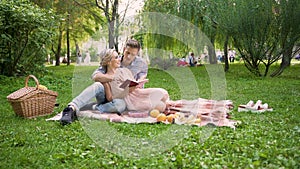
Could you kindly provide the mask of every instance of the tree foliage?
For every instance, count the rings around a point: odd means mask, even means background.
[[[224,30],[223,32],[230,36],[233,40],[234,46],[238,49],[239,53],[243,59],[246,67],[253,73],[259,76],[267,76],[270,66],[281,58],[286,59],[287,63],[282,62],[282,64],[289,64],[293,55],[292,50],[294,46],[299,39],[300,30],[299,27],[300,23],[299,19],[295,19],[299,16],[299,4],[297,4],[295,0],[283,1],[266,0],[266,1],[255,0],[249,1],[239,1],[230,0],[226,1],[217,1],[216,5],[219,10],[217,13],[219,17],[215,17],[220,28]]]
[[[156,12],[170,14],[177,16],[187,21],[196,26],[201,28],[203,24],[203,14],[205,9],[203,3],[196,0],[182,0],[178,1],[166,0],[147,0],[145,3],[143,12]],[[173,37],[179,37],[183,35],[187,38],[183,37],[181,38],[184,39],[184,42],[180,41],[177,39],[171,38],[163,35],[151,34],[146,34],[144,37],[144,41],[145,45],[149,46],[150,48],[155,46],[159,48],[172,51],[177,56],[183,56],[187,55],[187,53],[191,51],[191,46],[195,46],[192,40],[187,37],[196,37],[195,30],[184,29],[174,33]],[[174,23],[168,23],[170,28],[176,27],[180,27],[180,23]],[[159,24],[157,27],[155,21],[154,21],[152,29],[161,29]],[[199,52],[193,51],[199,54],[200,50],[204,50],[199,48]],[[167,24],[165,21],[160,24]]]
[[[85,40],[89,37],[93,35],[104,23],[103,18],[94,3],[88,0],[55,0],[57,1],[49,0],[40,1],[38,0],[31,0],[41,7],[47,9],[53,9],[57,15],[58,15],[62,18],[57,20],[59,27],[56,29],[57,35],[54,39],[54,43],[49,47],[55,55],[56,65],[60,65],[59,60],[64,50],[67,55],[69,62],[70,56],[70,49],[75,49],[76,56],[80,50],[79,47],[81,41]],[[67,49],[64,47],[67,46]]]
[[[300,18],[300,4],[298,0],[282,0],[272,5],[272,10],[276,18],[277,24],[281,26],[278,29],[279,37],[278,42],[279,40],[279,45],[282,49],[281,54],[282,54],[282,58],[280,68],[274,71],[271,75],[272,76],[277,76],[281,74],[285,68],[286,68],[291,65],[290,64],[291,60],[296,53],[299,52],[300,48]],[[297,47],[294,49],[292,48]]]
[[[289,66],[291,59],[298,50],[299,52],[299,46],[295,51],[293,48],[299,41],[300,37],[300,5],[298,0],[267,0],[263,1],[259,0],[239,0],[179,0],[175,1],[169,0],[146,0],[144,11],[149,12],[161,12],[178,16],[192,23],[200,28],[210,39],[214,46],[224,47],[224,52],[226,55],[229,45],[237,49],[246,66],[250,71],[258,76],[267,76],[271,65],[282,58],[280,69],[272,73],[272,76],[280,75],[285,68]],[[179,49],[182,51],[188,51],[189,49],[165,37],[157,37],[157,35],[148,35],[144,38],[148,44],[162,44],[167,49],[173,48],[173,50]],[[208,49],[211,58],[215,58],[213,49]],[[185,29],[185,33],[191,31]],[[209,63],[214,63],[213,59]]]
[[[0,60],[1,68],[0,73],[7,76],[20,75],[25,74],[32,71],[38,71],[42,67],[46,57],[45,56],[46,50],[45,46],[50,43],[52,38],[54,34],[53,29],[57,28],[56,27],[55,18],[55,14],[50,10],[44,10],[26,0],[18,0],[14,1],[6,0],[2,0],[0,3],[0,36],[1,34],[0,48],[1,62]]]

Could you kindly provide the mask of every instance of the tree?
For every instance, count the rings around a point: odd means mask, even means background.
[[[231,30],[231,25],[234,24],[231,20],[232,14],[232,10],[228,10],[235,4],[234,1],[214,0],[215,1],[208,0],[206,1],[207,5],[207,11],[206,16],[208,21],[205,25],[209,27],[213,27],[214,30],[215,28],[215,35],[216,39],[214,41],[215,46],[219,45],[219,48],[223,49],[224,54],[224,58],[223,58],[225,66],[224,67],[225,72],[229,71],[228,52],[229,46],[232,46],[232,40],[231,36],[233,33],[232,28]]]
[[[203,22],[202,3],[196,0],[182,0],[178,1],[170,0],[149,0],[145,2],[143,13],[144,12],[156,12],[169,14],[177,16],[183,19],[197,27],[199,26],[201,30]],[[147,34],[144,38],[145,42],[149,47],[154,46],[159,47],[163,49],[173,51],[175,55],[180,56],[184,56],[190,51],[192,46],[195,46],[194,41],[188,38],[198,36],[195,34],[196,30],[183,28],[183,30],[179,30],[174,33],[173,37],[178,37],[178,39],[168,37],[163,35]],[[180,27],[181,23],[167,23],[170,24],[165,26],[171,28],[176,27]],[[154,21],[152,29],[161,29],[161,25],[157,25],[156,21]],[[198,51],[192,51],[199,55],[202,49],[198,49]],[[166,24],[164,21],[160,24]],[[182,38],[182,41],[177,40]],[[145,22],[149,22],[146,19]]]
[[[246,67],[253,73],[259,76],[267,76],[270,66],[282,57],[281,67],[270,76],[280,75],[284,68],[288,66],[293,55],[292,50],[294,46],[299,40],[299,16],[299,4],[296,0],[282,1],[267,0],[265,1],[255,0],[249,1],[221,0],[219,1],[215,1],[215,7],[214,11],[217,16],[216,18],[219,28],[223,34],[229,36],[229,39],[233,39],[233,45],[237,48],[243,59]]]
[[[299,1],[295,0],[282,0],[275,3],[272,7],[272,11],[275,16],[277,21],[278,21],[278,25],[280,25],[278,32],[280,33],[279,40],[278,38],[281,48],[283,49],[281,53],[282,53],[282,57],[280,67],[271,74],[272,77],[280,75],[284,70],[286,68],[290,66],[291,59],[293,58],[294,54],[298,52],[300,50],[299,46],[293,52],[293,47],[296,46],[300,39],[300,19],[299,21],[300,15],[300,6]]]
[[[103,18],[97,9],[94,4],[87,0],[60,0],[56,1],[48,0],[41,1],[37,0],[31,0],[40,6],[47,9],[53,9],[57,14],[61,16],[61,19],[57,20],[59,23],[59,27],[57,30],[57,36],[55,39],[56,43],[53,43],[52,48],[51,46],[52,51],[55,55],[56,65],[60,65],[60,60],[61,52],[63,48],[63,44],[67,44],[66,52],[67,56],[68,64],[70,63],[70,51],[72,44],[76,51],[76,57],[79,52],[79,41],[83,40],[92,35],[99,29],[99,25],[104,23]]]
[[[26,0],[18,0],[14,1],[6,0],[2,0],[0,3],[0,28],[1,40],[0,42],[1,68],[0,72],[1,74],[10,76],[18,74],[19,75],[26,74],[33,71],[39,71],[45,61],[46,45],[51,43],[51,38],[54,34],[53,28],[54,30],[56,28],[55,19],[55,14],[50,10],[44,10]]]
[[[121,11],[119,10],[120,0],[95,0],[95,3],[98,8],[104,13],[106,19],[106,23],[108,26],[108,38],[109,48],[115,48],[117,52],[118,51],[119,51],[118,47],[119,43],[119,35],[120,27],[123,23],[126,16],[127,11],[130,7],[130,4],[134,4],[136,0],[128,0],[127,4],[126,2],[124,11]]]

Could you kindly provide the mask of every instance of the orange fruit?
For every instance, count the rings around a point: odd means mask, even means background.
[[[154,109],[150,111],[150,116],[154,118],[155,118],[161,113],[156,109]]]
[[[161,113],[157,116],[157,121],[160,122],[165,121],[167,118],[165,114]]]
[[[173,121],[175,117],[175,115],[173,114],[171,114],[167,116],[167,118],[168,122],[173,123]]]

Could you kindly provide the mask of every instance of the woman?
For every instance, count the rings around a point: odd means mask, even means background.
[[[153,109],[157,109],[162,113],[166,108],[166,103],[169,98],[168,92],[161,88],[149,88],[145,89],[139,87],[141,86],[136,86],[121,88],[120,85],[127,80],[135,81],[133,76],[129,69],[125,68],[120,68],[120,64],[121,60],[117,52],[112,49],[108,49],[102,53],[101,65],[106,71],[106,75],[107,74],[114,76],[114,79],[110,82],[104,83],[106,99],[110,101],[114,99],[124,99],[126,104],[127,110],[134,111],[148,111]]]

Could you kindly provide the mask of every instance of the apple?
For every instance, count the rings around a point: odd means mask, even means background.
[[[167,116],[167,120],[169,123],[173,123],[175,116],[174,114],[171,114]]]

